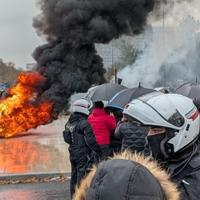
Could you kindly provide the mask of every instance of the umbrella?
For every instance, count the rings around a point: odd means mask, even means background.
[[[165,94],[170,93],[170,88],[168,87],[157,87],[153,89],[157,91]]]
[[[200,85],[199,83],[195,83],[190,82],[186,83],[185,83],[178,87],[175,91],[177,94],[180,94],[188,97],[192,99],[200,99]]]
[[[118,84],[106,83],[104,84],[90,88],[87,93],[85,97],[87,99],[89,99],[93,101],[93,102],[98,101],[108,101],[117,93],[122,90],[126,89],[126,87]]]
[[[185,83],[178,87],[175,91],[175,93],[183,95],[192,99],[193,99],[193,101],[199,110],[200,108],[200,84],[196,82],[197,83],[189,82],[187,83]]]
[[[111,107],[121,109],[123,109],[125,105],[129,103],[130,101],[143,95],[146,94],[153,92],[155,92],[155,90],[146,88],[140,86],[138,87],[126,89],[117,93],[109,102],[109,105],[108,103],[107,107]]]

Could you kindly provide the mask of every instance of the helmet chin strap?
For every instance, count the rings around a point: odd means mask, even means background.
[[[172,130],[166,130],[165,134],[165,138],[161,141],[160,145],[160,149],[163,155],[165,160],[167,159],[174,154],[174,149],[172,144],[169,144],[167,143],[169,139],[171,139],[174,135],[174,131]]]
[[[161,142],[160,145],[160,149],[163,155],[164,160],[163,161],[165,162],[171,157],[171,159],[174,161],[172,162],[176,162],[176,159],[173,159],[171,156],[175,155],[174,154],[173,145],[167,143],[167,141],[171,138],[167,137],[167,133],[165,137]],[[182,171],[184,170],[184,169],[190,161],[193,156],[196,152],[198,148],[198,145],[195,143],[194,142],[191,146],[192,150],[188,155],[181,163],[179,167],[178,171],[176,171],[173,175],[172,173],[171,177],[175,177],[177,175]],[[171,169],[172,172],[171,173],[175,170],[173,169]]]
[[[192,150],[188,156],[187,160],[186,158],[185,161],[181,163],[180,168],[177,172],[171,175],[171,177],[175,177],[177,175],[182,171],[184,170],[184,169],[190,161],[191,160],[193,156],[196,152],[198,148],[198,145],[195,143],[193,143],[192,146]]]
[[[163,160],[164,162],[168,160],[169,161],[173,163],[174,162],[180,161],[180,159],[182,160],[179,167],[178,166],[178,170],[174,173],[171,172],[173,175],[170,177],[174,177],[182,171],[187,165],[190,161],[193,156],[196,152],[198,148],[198,146],[195,139],[190,145],[189,145],[183,149],[182,150],[182,151],[177,154],[174,151],[173,145],[168,143],[169,139],[170,139],[174,136],[175,132],[174,131],[170,129],[171,130],[166,130],[165,136],[163,140],[160,143],[160,148],[161,152],[163,155]],[[186,152],[189,147],[190,149],[187,154]],[[170,169],[173,171],[176,169]]]
[[[170,152],[166,152],[170,150],[166,149],[166,144],[169,139],[170,138],[165,137],[161,142],[160,145],[160,149],[163,155],[165,160],[169,158],[170,157],[170,153],[169,155]]]

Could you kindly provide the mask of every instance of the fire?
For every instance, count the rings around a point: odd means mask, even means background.
[[[0,137],[11,137],[19,134],[28,130],[29,129],[34,128],[40,125],[48,123],[52,119],[52,114],[53,102],[42,102],[38,103],[38,99],[39,91],[38,93],[39,86],[43,85],[46,79],[43,76],[36,72],[25,72],[19,74],[18,79],[16,85],[9,89],[7,97],[3,98],[0,102]]]

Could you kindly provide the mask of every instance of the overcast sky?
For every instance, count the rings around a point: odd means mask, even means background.
[[[0,0],[0,57],[6,62],[13,61],[18,67],[25,68],[26,64],[34,62],[34,61],[31,55],[34,49],[40,44],[44,43],[41,38],[38,37],[35,30],[32,26],[32,18],[40,12],[38,7],[36,5],[37,0]]]
[[[39,37],[38,37],[35,30],[32,26],[32,21],[33,17],[37,15],[40,11],[36,4],[38,0],[0,0],[0,57],[6,62],[10,61],[15,63],[17,67],[25,68],[26,64],[34,62],[34,61],[31,55],[35,48],[39,45],[46,42]],[[199,0],[193,0],[193,3],[189,4],[181,4],[182,7],[177,7],[177,9],[173,9],[173,11],[170,15],[172,16],[172,24],[180,18],[187,12],[195,18],[200,19],[199,11],[200,9],[200,5]]]

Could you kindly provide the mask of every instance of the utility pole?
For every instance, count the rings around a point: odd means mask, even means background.
[[[118,84],[117,74],[117,70],[115,66],[114,68],[114,74],[115,80],[115,84]]]
[[[164,1],[166,0],[163,0],[163,4],[162,15],[162,28],[163,42],[163,48],[165,48],[165,2]],[[165,88],[166,84],[166,70],[164,65],[163,71],[164,69],[163,74],[163,85]]]
[[[117,84],[118,83],[117,78],[117,70],[115,65],[114,64],[114,60],[113,49],[113,45],[111,41],[111,50],[112,58],[111,59],[112,63],[112,67],[114,71],[114,83]]]

